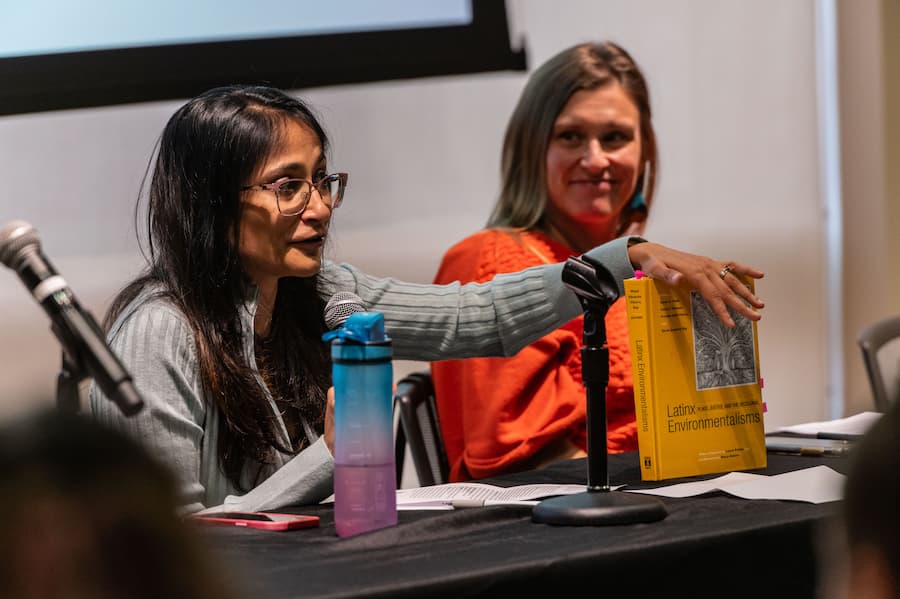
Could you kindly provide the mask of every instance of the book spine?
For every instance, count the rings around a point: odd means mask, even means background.
[[[652,329],[651,301],[648,295],[653,291],[649,279],[630,279],[625,282],[629,328],[636,420],[642,480],[659,480],[660,473],[659,466],[657,437],[653,415],[655,413],[654,388],[650,366],[650,349]]]

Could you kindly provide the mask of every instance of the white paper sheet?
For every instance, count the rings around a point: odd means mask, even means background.
[[[802,501],[812,503],[822,503],[841,500],[845,476],[826,466],[820,465],[811,468],[770,476],[739,472],[733,472],[710,480],[675,484],[649,489],[623,489],[621,484],[610,489],[668,497],[690,497],[717,490],[745,499],[770,499]],[[585,485],[537,484],[503,487],[480,483],[450,483],[439,485],[397,490],[397,510],[446,510],[477,506],[508,505],[533,506],[546,497],[574,494],[586,491]],[[331,503],[334,499],[333,494],[321,503]]]
[[[532,506],[537,504],[539,499],[555,496],[579,493],[587,490],[585,485],[559,484],[535,484],[503,487],[480,483],[469,482],[465,483],[450,483],[423,487],[400,489],[396,492],[397,510],[446,510],[464,507],[485,507],[493,505],[515,505]],[[333,494],[321,502],[323,504],[335,502]],[[615,490],[620,487],[610,487]]]
[[[650,489],[624,489],[627,491],[669,497],[687,497],[717,490],[745,499],[770,499],[802,501],[816,504],[841,500],[845,476],[824,465],[812,467],[782,474],[769,476],[740,472],[733,472],[710,480],[687,483],[682,483]]]
[[[787,432],[814,436],[819,433],[834,433],[852,435],[862,435],[879,419],[882,413],[878,412],[863,412],[849,417],[827,421],[805,423],[779,428],[778,432]]]
[[[537,484],[503,487],[481,483],[450,483],[417,488],[401,489],[397,491],[397,510],[430,509],[451,509],[465,507],[500,505],[513,505],[532,506],[537,504],[539,498],[579,493],[587,490],[585,485]]]

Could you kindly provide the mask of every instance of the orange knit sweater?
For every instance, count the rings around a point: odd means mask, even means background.
[[[565,438],[586,451],[586,397],[582,379],[581,356],[583,317],[578,317],[509,358],[483,358],[434,362],[432,368],[439,416],[453,481],[483,478],[523,469],[538,451]],[[537,232],[512,233],[495,230],[483,230],[461,241],[446,252],[434,283],[488,281],[497,273],[513,272],[546,262],[560,262],[574,254],[572,250]],[[612,452],[637,450],[637,443],[629,343],[624,301],[620,299],[610,309],[605,320],[610,359],[609,381],[607,391],[608,449]]]

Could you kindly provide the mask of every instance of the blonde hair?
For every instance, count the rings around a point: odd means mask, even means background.
[[[531,229],[541,224],[547,199],[546,154],[555,121],[573,94],[579,91],[595,89],[617,81],[639,109],[643,172],[635,189],[643,194],[647,210],[625,208],[617,228],[617,234],[622,234],[630,223],[643,221],[652,203],[659,161],[655,133],[652,123],[648,88],[644,77],[634,60],[623,48],[611,42],[578,44],[562,51],[545,62],[530,76],[507,126],[502,150],[500,195],[487,223],[487,227]]]

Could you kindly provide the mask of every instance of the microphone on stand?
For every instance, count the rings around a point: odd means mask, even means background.
[[[12,221],[0,229],[0,262],[14,270],[52,321],[51,329],[63,346],[63,369],[59,376],[58,402],[68,409],[78,411],[77,383],[86,376],[91,375],[106,395],[113,400],[126,415],[133,415],[143,407],[143,401],[133,383],[130,375],[106,343],[105,335],[90,313],[82,308],[66,282],[57,272],[41,251],[41,244],[37,232],[28,222]]]
[[[587,444],[587,487],[585,492],[546,499],[533,508],[532,521],[558,525],[613,525],[655,521],[665,518],[667,514],[664,504],[656,498],[611,490],[608,473],[606,401],[606,389],[609,377],[609,353],[606,336],[605,317],[609,308],[619,297],[618,284],[606,267],[586,256],[568,258],[563,270],[562,282],[575,293],[584,310],[582,358],[582,377],[586,390],[587,413],[586,420]]]

